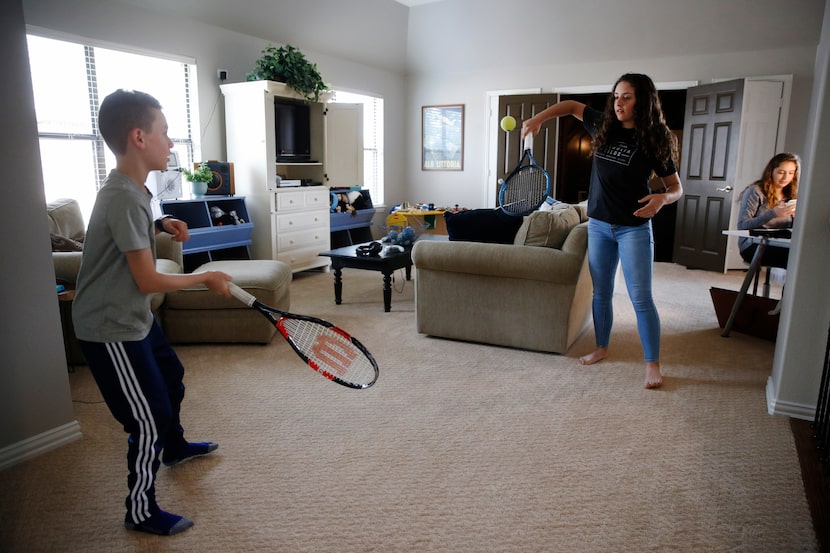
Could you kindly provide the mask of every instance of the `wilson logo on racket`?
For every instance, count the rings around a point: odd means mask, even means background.
[[[344,350],[341,342],[329,335],[319,335],[311,351],[315,358],[329,366],[341,376],[345,374],[347,370],[346,368],[352,364],[357,356],[356,350]]]
[[[379,375],[377,363],[363,344],[344,330],[323,319],[290,313],[262,304],[255,297],[232,282],[228,282],[228,288],[232,295],[250,307],[256,309],[273,324],[290,345],[294,352],[319,374],[341,385],[357,389],[364,389],[374,385]]]

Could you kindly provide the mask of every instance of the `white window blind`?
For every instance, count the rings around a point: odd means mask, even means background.
[[[374,205],[378,206],[384,204],[384,184],[383,180],[384,166],[384,159],[383,146],[384,142],[383,127],[383,99],[364,95],[340,91],[336,91],[331,102],[356,103],[363,103],[364,135],[364,188],[369,190]]]
[[[195,73],[196,67],[192,63],[113,49],[29,33],[27,37],[39,135],[46,201],[72,197],[78,201],[87,221],[91,211],[97,191],[115,163],[115,158],[106,146],[98,130],[97,115],[101,100],[119,88],[134,89],[149,93],[159,100],[169,125],[169,134],[180,162],[190,164],[199,157],[198,136],[194,136],[194,129],[198,129],[198,109]]]

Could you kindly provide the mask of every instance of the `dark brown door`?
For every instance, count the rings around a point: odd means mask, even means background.
[[[685,195],[678,201],[675,235],[674,262],[688,267],[716,271],[724,271],[727,241],[722,231],[728,229],[734,191],[744,85],[743,79],[688,88],[684,121],[683,142],[679,172]]]
[[[499,188],[498,179],[503,179],[516,167],[523,153],[523,146],[521,138],[521,123],[552,105],[558,101],[558,94],[534,94],[532,95],[508,95],[499,97],[499,110],[498,121],[507,114],[513,116],[517,122],[517,127],[514,131],[507,133],[498,128],[498,147],[496,180],[492,183],[493,189],[493,205],[498,206],[498,194]],[[535,139],[532,152],[538,164],[547,170],[553,182],[555,182],[553,173],[556,151],[556,123],[554,119],[543,125],[542,130]],[[553,190],[551,195],[555,197]]]

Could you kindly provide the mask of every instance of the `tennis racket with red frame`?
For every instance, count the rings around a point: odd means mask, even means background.
[[[346,331],[323,319],[290,313],[273,308],[262,303],[252,295],[230,281],[227,286],[232,295],[247,305],[257,310],[271,322],[288,342],[297,355],[319,374],[344,386],[356,389],[364,389],[374,385],[379,375],[379,370],[376,362],[366,347]]]
[[[524,153],[516,167],[502,183],[499,192],[499,207],[506,213],[517,216],[524,216],[539,208],[548,196],[551,188],[550,178],[546,171],[537,163],[532,153],[533,145],[533,134],[528,134],[524,140]]]

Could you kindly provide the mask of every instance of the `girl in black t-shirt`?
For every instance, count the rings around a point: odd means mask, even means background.
[[[653,241],[651,218],[664,206],[675,202],[683,195],[682,187],[674,163],[676,140],[666,124],[655,85],[648,76],[640,74],[626,74],[617,79],[603,113],[574,100],[566,100],[553,105],[522,123],[522,138],[529,133],[536,135],[546,120],[567,115],[579,118],[593,138],[592,172],[588,198],[588,257],[594,290],[592,307],[596,342],[596,350],[579,358],[581,363],[588,366],[607,357],[613,318],[612,300],[617,267],[621,263],[629,295],[637,317],[638,330],[644,351],[646,388],[657,388],[663,383],[659,360],[660,346],[660,320],[652,297]],[[665,190],[656,194],[647,186],[653,173],[659,177]]]

